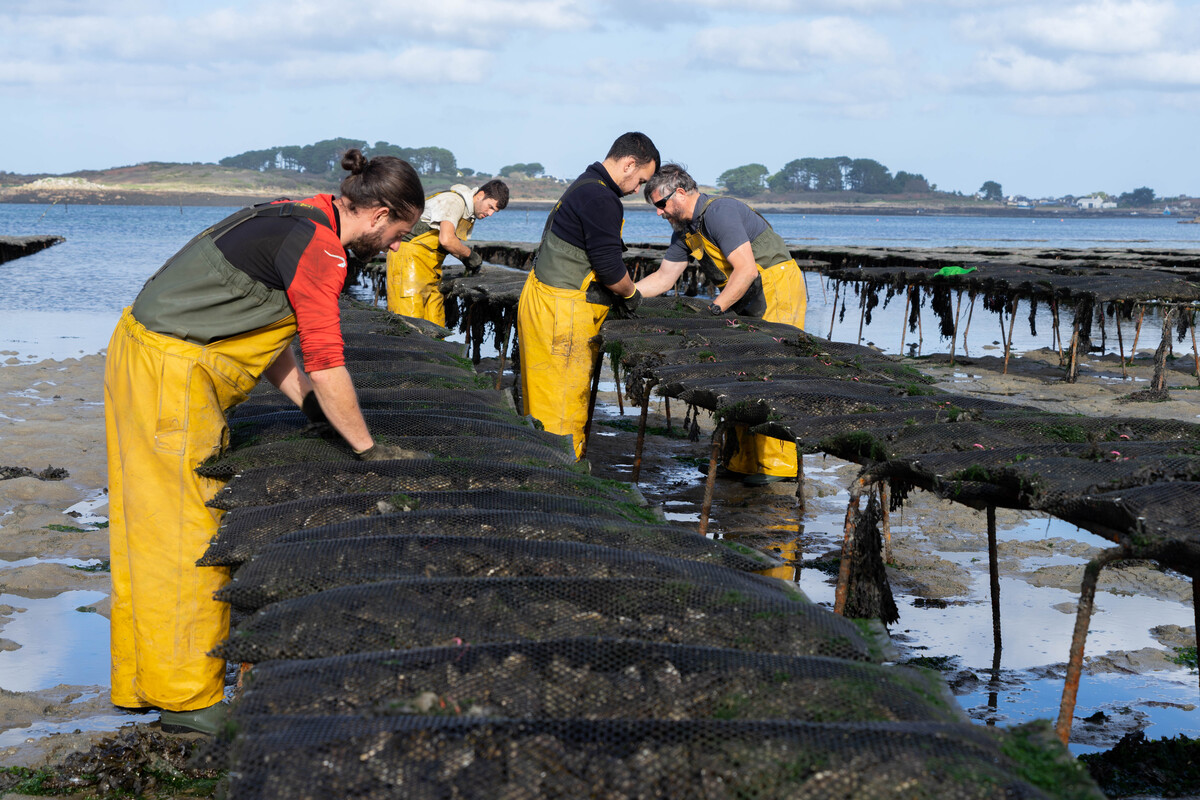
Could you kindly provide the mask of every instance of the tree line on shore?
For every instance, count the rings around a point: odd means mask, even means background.
[[[791,160],[773,175],[764,164],[752,163],[725,170],[717,179],[716,186],[733,196],[749,198],[768,194],[783,195],[850,192],[875,195],[923,195],[938,192],[936,184],[932,184],[922,175],[901,170],[893,174],[888,167],[872,158],[831,157],[804,157]],[[340,172],[341,157],[347,149],[358,148],[369,157],[388,155],[406,159],[422,176],[452,179],[460,177],[490,178],[491,174],[459,166],[452,151],[439,147],[404,147],[381,140],[372,145],[364,140],[333,138],[306,145],[288,145],[248,151],[221,159],[219,165],[261,171],[291,171],[326,177],[336,177]],[[1114,202],[1118,207],[1146,207],[1160,200],[1151,188],[1142,187],[1116,196],[1099,191],[1092,195]],[[501,177],[534,179],[547,176],[541,162],[505,164],[497,173]],[[976,191],[976,196],[988,201],[1002,201],[1006,198],[1000,183],[989,179]]]
[[[925,194],[936,190],[936,185],[931,185],[923,175],[901,171],[893,175],[888,167],[873,159],[839,156],[826,158],[806,157],[792,160],[776,173],[771,174],[767,167],[757,163],[747,164],[727,170],[718,177],[717,186],[736,196],[743,197],[758,196],[767,191],[777,194],[790,194],[806,192],[859,192],[867,194]]]

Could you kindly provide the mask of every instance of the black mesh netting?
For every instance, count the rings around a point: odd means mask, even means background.
[[[365,410],[363,416],[376,442],[443,457],[454,457],[465,452],[488,452],[492,457],[543,464],[569,464],[576,461],[570,438],[539,430],[529,421],[498,409],[439,413],[423,409],[402,411]],[[348,460],[354,458],[353,450],[328,425],[312,426],[299,410],[280,411],[258,416],[240,415],[230,422],[230,445],[198,468],[199,474],[214,478],[228,478],[245,469],[303,462]]]
[[[1051,499],[1044,503],[1044,510],[1123,544],[1133,557],[1153,558],[1194,578],[1200,575],[1200,482],[1166,482],[1109,492]]]
[[[921,389],[855,382],[808,379],[797,376],[783,376],[773,381],[736,380],[708,381],[683,389],[678,395],[684,402],[718,412],[730,421],[755,424],[774,419],[808,418],[838,414],[866,414],[890,411],[945,409],[947,416],[957,418],[965,414],[1022,410],[1021,406],[986,399],[942,393],[931,394]]]
[[[271,505],[240,508],[228,512],[222,517],[215,544],[223,552],[244,552],[251,547],[256,551],[264,544],[293,531],[393,513],[438,510],[524,510],[550,514],[613,519],[644,523],[662,521],[652,510],[629,502],[497,489],[477,489],[448,492],[423,491],[330,495]]]
[[[780,565],[774,557],[726,540],[713,540],[686,529],[667,525],[651,525],[593,515],[581,516],[538,511],[481,508],[468,510],[413,511],[362,517],[345,522],[298,529],[284,534],[265,534],[248,526],[220,532],[198,563],[203,566],[233,566],[244,562],[272,542],[289,542],[376,536],[440,535],[462,537],[494,537],[546,541],[581,542],[668,555],[680,558],[717,564],[741,570],[760,570]]]
[[[971,502],[969,483],[985,483],[992,498],[999,492],[1009,496],[1005,506],[1041,509],[1045,503],[1058,503],[1063,499],[1136,487],[1160,482],[1200,480],[1200,454],[1174,455],[1181,447],[1191,451],[1200,449],[1194,444],[1183,445],[1158,443],[1110,444],[1105,446],[1073,445],[1005,448],[996,450],[955,453],[929,453],[893,461],[882,467],[895,486],[919,485],[966,502]]]
[[[218,597],[236,607],[236,627],[215,655],[255,666],[237,703],[226,750],[230,797],[939,797],[1037,797],[1038,791],[1017,779],[992,733],[967,724],[937,676],[870,664],[881,652],[855,623],[810,603],[789,584],[750,573],[780,563],[766,554],[662,523],[633,487],[590,477],[565,442],[523,422],[487,377],[474,374],[459,345],[433,341],[444,329],[350,301],[343,304],[347,364],[376,440],[439,456],[373,463],[353,461],[344,445],[323,438],[277,393],[257,392],[233,415],[230,447],[216,471],[232,479],[209,505],[229,511],[201,564],[239,567]],[[693,302],[655,299],[642,307],[663,319],[611,320],[604,327],[605,346],[635,390],[642,381],[713,391],[713,408],[758,423],[778,424],[782,411],[871,419],[901,433],[909,417],[978,420],[1000,413],[985,402],[958,405],[956,396],[928,397],[923,375],[868,348],[826,343],[784,326],[696,315]],[[489,324],[498,338],[526,276],[487,269],[482,276],[452,282],[451,293],[466,313],[460,323],[477,342]],[[870,535],[879,510],[871,504],[859,527]]]
[[[569,444],[557,446],[533,439],[533,430],[529,439],[497,438],[482,435],[400,436],[375,435],[375,443],[399,447],[411,452],[415,460],[426,461],[427,457],[456,458],[463,455],[485,452],[492,458],[518,464],[541,466],[560,465],[573,465],[577,459]],[[312,435],[298,435],[293,439],[265,444],[250,445],[214,457],[197,468],[196,473],[209,478],[228,479],[246,471],[286,465],[301,465],[305,463],[351,463],[357,460],[353,450],[344,440]],[[463,428],[469,427],[472,421],[463,420]]]
[[[491,389],[457,390],[453,392],[427,388],[373,388],[355,387],[361,409],[399,410],[434,409],[445,411],[461,409],[490,410],[494,412],[516,413],[510,396]],[[294,411],[297,407],[293,401],[263,380],[250,394],[249,398],[242,404],[235,407],[228,417],[231,422],[236,419],[281,411]]]
[[[334,589],[271,604],[243,622],[215,654],[228,660],[255,663],[272,659],[317,658],[375,650],[443,646],[451,644],[587,637],[616,637],[668,643],[726,647],[761,652],[867,660],[872,650],[851,621],[814,605],[797,595],[787,600],[774,589],[729,588],[682,580],[535,577],[523,578],[404,579]]]
[[[372,432],[384,436],[489,436],[493,438],[525,439],[539,431],[531,422],[501,407],[477,407],[448,410],[432,407],[382,410],[363,409],[363,418]],[[229,448],[236,450],[241,447],[287,440],[312,433],[337,436],[333,432],[323,428],[318,431],[310,430],[310,421],[297,407],[257,415],[239,414],[229,419],[230,437]],[[548,444],[560,444],[562,438],[542,432],[537,438]]]
[[[913,798],[1040,798],[1045,794],[1017,777],[1015,767],[1001,752],[996,734],[965,723],[902,723],[882,724],[688,720],[466,720],[419,717],[287,717],[244,719],[230,774],[230,795],[242,798],[404,797],[409,798],[649,798]]]
[[[1086,300],[1095,302],[1169,299],[1179,301],[1194,301],[1200,299],[1200,290],[1184,277],[1141,267],[1134,269],[1107,269],[1085,266],[1085,262],[1053,260],[1040,267],[1026,264],[1004,263],[1000,253],[988,253],[986,261],[945,250],[928,258],[932,263],[926,267],[918,263],[918,258],[895,259],[896,263],[885,265],[856,262],[850,269],[828,269],[830,277],[860,284],[859,294],[871,294],[886,291],[888,287],[919,286],[925,293],[936,292],[966,291],[1004,300],[1016,298],[1058,302],[1071,305]],[[977,268],[966,275],[936,276],[941,266],[968,264]]]
[[[333,588],[406,578],[550,577],[682,579],[731,590],[793,592],[784,582],[697,561],[578,542],[517,540],[510,538],[486,537],[470,538],[441,535],[381,536],[271,543],[236,571],[231,581],[215,595],[240,611],[253,611],[272,603]]]
[[[252,469],[237,474],[207,504],[221,510],[273,504],[325,495],[411,491],[455,491],[481,489],[500,489],[608,499],[643,504],[644,500],[632,485],[599,479],[571,469],[554,469],[493,460],[417,458],[382,462],[339,461],[320,464],[293,464]]]
[[[390,410],[367,409],[361,413],[371,433],[382,439],[410,437],[485,437],[493,439],[520,439],[558,447],[570,444],[570,438],[543,431],[527,420],[501,409],[490,409],[443,411],[434,409]],[[310,427],[307,417],[298,409],[257,416],[241,415],[229,423],[229,447],[234,450],[250,445],[260,445],[295,439]]]
[[[234,707],[234,718],[272,715],[421,715],[507,718],[642,719],[785,719],[816,722],[966,721],[937,674],[820,657],[795,657],[723,649],[622,640],[567,639],[536,642],[512,642],[368,653],[313,660],[268,662],[254,666]]]

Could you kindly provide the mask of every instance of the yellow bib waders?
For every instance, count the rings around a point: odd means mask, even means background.
[[[551,231],[554,216],[563,201],[561,197],[547,220],[533,268],[523,288],[518,304],[518,333],[521,391],[525,413],[541,421],[546,431],[562,435],[571,435],[577,460],[582,453],[592,373],[597,347],[590,340],[596,336],[609,311],[608,305],[588,303],[585,291],[595,280],[586,252],[566,242]],[[598,180],[574,183],[562,197],[578,186],[593,182],[604,183]]]
[[[439,247],[439,229],[420,224],[427,229],[402,242],[397,251],[388,252],[386,264],[386,289],[388,310],[397,314],[428,320],[445,327],[444,299],[439,288],[444,260],[448,253]],[[456,227],[456,236],[463,241],[469,239],[475,220],[462,219]]]
[[[794,258],[768,267],[757,264],[767,307],[762,320],[791,325],[802,330],[806,311],[806,291],[803,277]],[[732,471],[749,475],[761,473],[778,476],[795,477],[798,471],[794,445],[775,438],[751,434],[745,426],[737,425],[732,429],[739,445],[736,452],[725,466]],[[685,238],[687,247],[698,261],[706,257],[728,278],[733,273],[733,267],[717,246],[700,233],[689,233]],[[752,243],[752,248],[770,232],[777,239],[778,235],[769,229]],[[756,262],[760,261],[756,250]]]
[[[228,569],[195,566],[216,532],[221,512],[204,506],[223,483],[196,475],[194,469],[229,441],[224,412],[245,399],[262,374],[295,336],[295,316],[204,346],[148,330],[126,309],[108,345],[105,381],[105,400],[110,512],[112,702],[117,706],[187,711],[207,707],[223,699],[225,662],[207,654],[228,635],[229,606],[212,598],[229,579]]]

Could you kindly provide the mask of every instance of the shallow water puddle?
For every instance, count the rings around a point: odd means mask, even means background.
[[[109,680],[109,624],[106,618],[97,613],[77,610],[90,607],[107,597],[106,593],[90,591],[68,591],[47,599],[32,599],[9,594],[0,594],[0,604],[26,609],[13,614],[0,635],[21,645],[20,650],[0,652],[0,689],[19,692],[42,690],[62,684],[83,686],[106,685]]]
[[[29,742],[35,739],[62,733],[115,731],[123,725],[136,721],[144,721],[143,716],[124,712],[77,718],[61,722],[51,722],[39,721],[27,727],[13,728],[0,732],[0,747],[11,747]]]

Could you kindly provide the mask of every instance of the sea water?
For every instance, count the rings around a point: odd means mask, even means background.
[[[59,235],[66,241],[38,253],[0,265],[0,352],[0,364],[10,359],[20,363],[100,351],[123,308],[133,301],[144,282],[174,253],[200,231],[236,210],[232,207],[39,205],[0,204],[0,236]],[[821,246],[933,247],[964,246],[1061,248],[1122,247],[1200,250],[1200,225],[1179,224],[1177,217],[1141,216],[1078,219],[989,217],[790,214],[767,213],[766,217],[789,244]],[[858,341],[859,316],[853,304],[842,319],[831,318],[832,289],[816,273],[807,275],[809,306],[806,330],[843,341]],[[546,210],[508,209],[476,224],[475,240],[529,242],[538,241],[547,216]],[[864,339],[889,352],[899,352],[902,300],[879,312],[864,330]],[[627,242],[667,243],[670,227],[653,212],[636,208],[627,209],[624,237]],[[1048,335],[1015,342],[1017,348],[1049,345]],[[931,316],[922,328],[931,338],[936,328]],[[996,339],[989,326],[988,341]],[[906,336],[905,349],[914,340]]]

